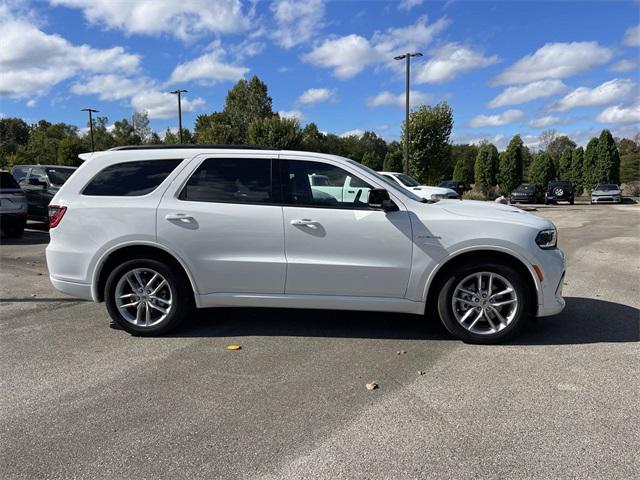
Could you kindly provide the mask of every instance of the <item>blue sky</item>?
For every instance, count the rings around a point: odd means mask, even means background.
[[[0,0],[0,114],[35,121],[41,118],[84,126],[86,119],[80,108],[91,107],[100,110],[111,122],[143,110],[149,113],[152,128],[160,132],[177,126],[176,99],[165,92],[180,87],[188,90],[183,103],[183,124],[191,129],[196,115],[221,109],[227,89],[241,78],[257,75],[268,84],[275,111],[300,118],[301,123],[316,122],[321,130],[340,134],[373,130],[386,139],[398,139],[403,116],[404,66],[391,58],[405,51],[420,50],[425,56],[412,63],[412,91],[415,104],[448,101],[454,109],[454,142],[475,142],[486,138],[502,148],[513,134],[520,133],[533,148],[541,131],[549,127],[584,143],[603,128],[610,128],[618,136],[634,136],[640,123],[640,4],[636,1],[550,1],[542,2],[428,1],[424,0],[327,2],[321,0],[241,2],[234,0]]]

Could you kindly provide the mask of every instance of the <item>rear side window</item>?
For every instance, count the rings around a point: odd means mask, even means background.
[[[181,159],[169,159],[165,160],[150,160],[118,163],[107,167],[98,173],[83,190],[83,195],[96,196],[140,196],[148,194],[157,188],[163,181],[182,161]]]
[[[179,196],[180,200],[204,202],[231,203],[247,203],[252,204],[273,203],[271,172],[272,164],[271,159],[266,158],[250,159],[228,159],[217,158],[205,160],[197,169],[190,178]]]
[[[18,183],[19,182],[20,182],[26,178],[29,168],[30,167],[16,167],[12,170],[12,174]]]
[[[18,184],[12,175],[8,172],[0,172],[0,189],[18,189],[20,188]]]

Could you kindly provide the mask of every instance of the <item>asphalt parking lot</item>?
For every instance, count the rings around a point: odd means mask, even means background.
[[[3,478],[323,478],[640,478],[640,205],[577,205],[542,208],[535,212],[557,223],[560,247],[568,254],[568,275],[564,291],[568,306],[561,315],[532,321],[514,343],[498,346],[472,346],[453,340],[437,322],[406,315],[288,310],[226,309],[200,311],[183,331],[164,338],[138,338],[111,327],[104,306],[75,300],[58,293],[49,285],[44,257],[48,233],[29,229],[22,240],[3,239],[0,248],[0,468]],[[239,351],[224,350],[229,342],[242,345]],[[367,382],[378,382],[378,390],[366,391]]]

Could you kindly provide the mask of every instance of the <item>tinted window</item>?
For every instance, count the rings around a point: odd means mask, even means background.
[[[169,160],[157,160],[126,162],[112,165],[99,172],[84,189],[83,194],[95,196],[141,196],[149,193],[159,186],[162,182],[183,160],[171,159]]]
[[[290,160],[283,160],[281,163],[282,183],[284,195],[284,202],[287,204],[313,206],[322,206],[338,208],[368,208],[369,191],[372,187],[361,179],[338,167],[320,162],[314,162]],[[323,185],[317,185],[311,180],[319,176],[327,177],[327,182]]]
[[[18,184],[15,180],[13,176],[8,172],[0,172],[0,189],[18,189],[20,188]]]
[[[17,182],[19,182],[25,179],[28,171],[30,167],[15,167],[12,171],[12,175],[13,175]]]
[[[396,176],[405,186],[410,187],[419,186],[420,184],[416,180],[409,176],[404,174],[397,174]]]
[[[181,200],[208,202],[235,203],[272,203],[271,159],[207,159],[201,164],[188,181],[180,195]]]
[[[45,168],[46,172],[51,184],[59,186],[63,185],[70,176],[74,173],[75,169],[69,168]]]
[[[44,168],[32,168],[31,172],[29,176],[30,179],[36,179],[42,181],[46,183],[48,181]]]

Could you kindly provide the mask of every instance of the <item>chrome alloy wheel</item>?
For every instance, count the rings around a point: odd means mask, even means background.
[[[517,294],[512,284],[503,276],[490,272],[478,272],[464,278],[456,287],[453,292],[452,301],[453,312],[457,321],[469,332],[482,335],[493,334],[502,330],[508,326],[516,316],[519,304]]]
[[[115,303],[120,315],[130,323],[139,327],[150,327],[156,325],[164,320],[170,312],[172,307],[172,291],[169,284],[161,274],[149,268],[136,268],[125,273],[118,282],[115,289]]]

